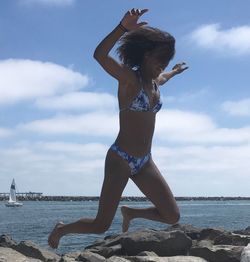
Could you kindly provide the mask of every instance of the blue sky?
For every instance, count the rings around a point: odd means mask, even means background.
[[[8,191],[12,178],[16,179],[18,191],[37,191],[49,195],[99,195],[102,186],[104,161],[107,150],[115,139],[118,131],[117,81],[106,74],[93,58],[93,53],[97,45],[119,22],[127,10],[133,8],[150,9],[141,19],[150,25],[168,31],[176,37],[176,56],[169,66],[168,71],[177,62],[186,61],[190,68],[181,75],[177,76],[162,87],[161,92],[164,103],[163,109],[158,113],[152,151],[154,160],[176,196],[249,196],[250,180],[250,87],[249,63],[250,55],[250,24],[249,19],[250,1],[244,0],[237,2],[232,0],[210,1],[133,1],[27,0],[15,0],[0,2],[0,179],[0,192]],[[130,180],[123,195],[143,195]]]

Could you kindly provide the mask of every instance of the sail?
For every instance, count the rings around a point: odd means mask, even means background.
[[[10,190],[9,201],[10,202],[16,202],[16,191],[15,180],[13,179]]]

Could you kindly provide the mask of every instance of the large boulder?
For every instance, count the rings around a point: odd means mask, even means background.
[[[244,262],[250,262],[250,244],[248,244],[243,250],[242,254],[241,255],[241,260],[239,261]]]
[[[43,261],[39,259],[29,258],[28,258],[22,254],[10,248],[6,247],[0,247],[0,261],[3,262],[41,262]]]
[[[201,230],[200,235],[198,239],[199,240],[205,240],[203,239],[209,240],[213,240],[217,238],[219,236],[227,233],[227,231],[223,229],[217,228],[206,228]]]
[[[121,244],[117,244],[113,246],[103,246],[105,245],[99,246],[95,246],[91,248],[85,250],[87,250],[91,252],[96,253],[100,255],[106,257],[104,258],[108,258],[115,255],[122,255],[123,253]]]
[[[21,241],[18,245],[13,247],[15,250],[28,257],[39,259],[46,262],[57,262],[60,260],[60,256],[59,256],[56,254],[45,249],[43,249],[37,246],[37,245],[30,241]]]
[[[105,257],[102,256],[98,254],[90,252],[91,251],[83,251],[76,259],[76,261],[91,262],[102,262],[106,261]]]
[[[132,261],[125,258],[117,256],[113,256],[111,257],[107,259],[106,258],[106,262],[128,262]]]
[[[250,235],[244,235],[234,234],[230,232],[226,232],[218,236],[214,239],[214,244],[217,245],[222,245],[220,244],[226,245],[243,246],[247,246],[250,241]]]
[[[191,256],[179,256],[165,257],[147,256],[130,256],[122,258],[118,257],[112,257],[109,259],[105,261],[110,262],[129,262],[127,261],[136,262],[208,262],[208,261],[202,258]]]
[[[184,233],[180,231],[174,231],[168,232],[162,231],[144,230],[140,230],[131,233],[122,237],[120,240],[124,254],[131,256],[136,255],[143,251],[154,251],[158,256],[163,256],[186,255],[192,244],[192,240]]]
[[[192,239],[196,239],[200,238],[200,234],[202,230],[203,229],[199,228],[193,226],[189,224],[175,224],[170,226],[163,231],[165,231],[169,232],[170,231],[174,231],[179,230],[183,232]]]
[[[61,260],[60,258],[59,262],[75,262],[78,257],[80,256],[81,252],[73,252],[69,253],[62,255]]]
[[[244,235],[250,235],[250,226],[248,226],[247,228],[240,230],[236,230],[232,232],[234,233]]]
[[[217,245],[207,244],[210,242],[206,241],[205,240],[205,244],[200,242],[197,243],[191,247],[189,254],[195,256],[203,258],[209,261],[210,262],[239,262],[244,247],[242,246],[222,245]]]
[[[17,245],[16,241],[15,241],[10,237],[12,236],[6,235],[1,235],[0,238],[0,247],[10,247],[10,248]]]

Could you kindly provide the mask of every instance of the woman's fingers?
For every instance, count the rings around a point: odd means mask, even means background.
[[[149,9],[143,9],[142,11],[141,9],[141,14],[139,15],[143,15],[143,14],[149,11]]]
[[[148,11],[148,9],[142,9],[144,10],[138,9],[132,8],[134,9],[132,9],[129,11],[130,15],[135,15],[140,16],[144,14],[144,13]]]

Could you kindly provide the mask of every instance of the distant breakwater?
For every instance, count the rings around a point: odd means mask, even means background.
[[[20,196],[19,198],[18,196],[18,201],[99,201],[99,196],[40,196],[36,197],[28,196]],[[236,201],[243,200],[250,200],[250,197],[176,197],[174,198],[178,201],[200,201],[204,200],[215,201],[223,201],[238,200]],[[123,196],[122,198],[121,196],[121,201],[134,201],[139,202],[143,201],[147,201],[149,200],[145,197],[131,196]],[[0,196],[0,201],[6,201],[8,200],[8,196]]]

